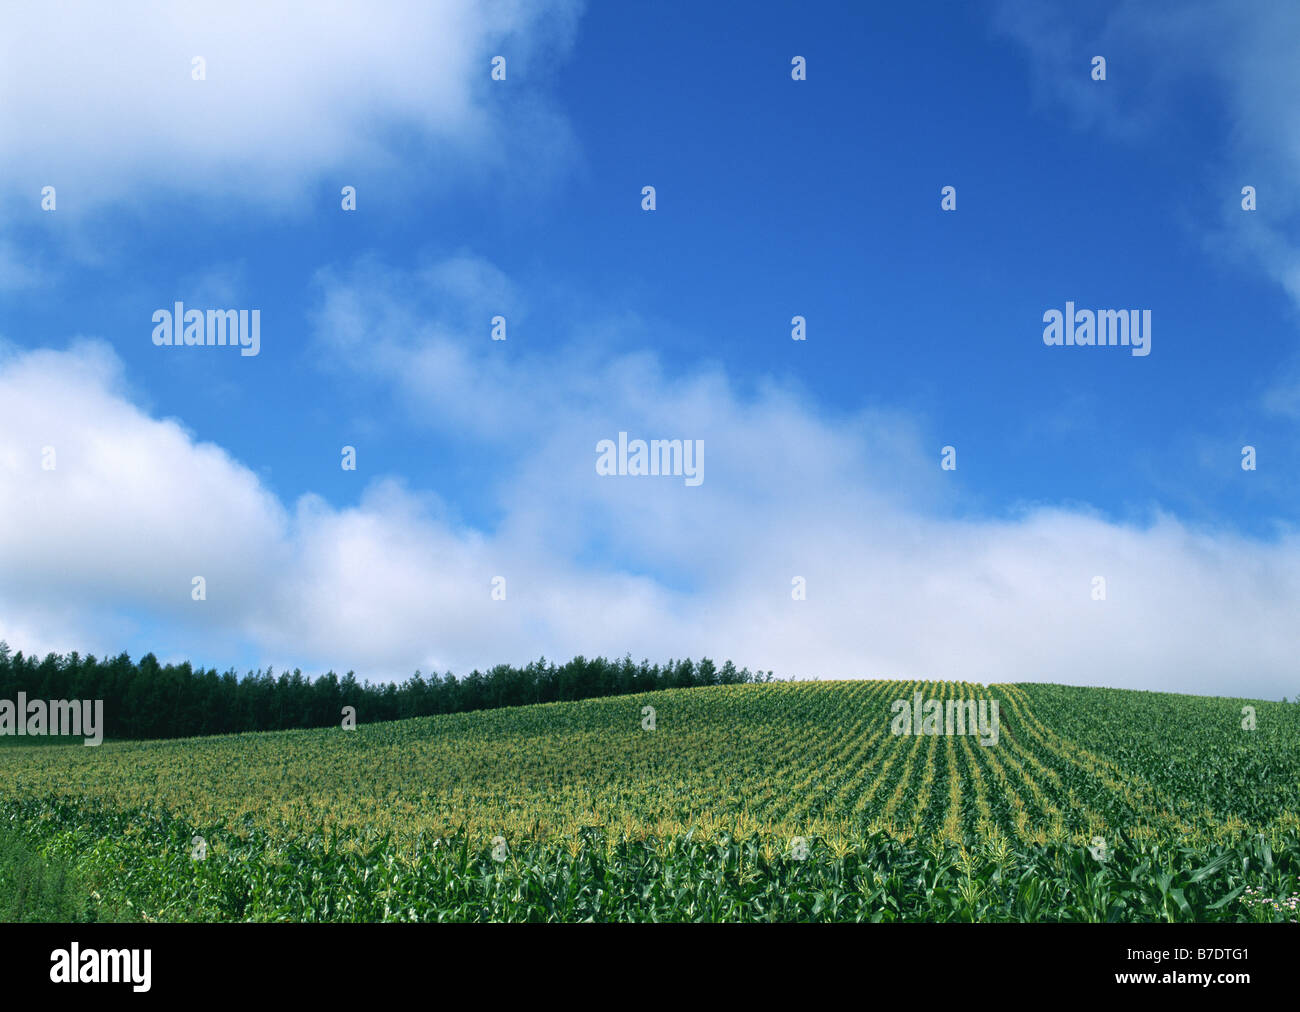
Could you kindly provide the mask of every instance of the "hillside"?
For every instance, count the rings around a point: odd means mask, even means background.
[[[1296,891],[1300,791],[1300,706],[1275,703],[1056,686],[854,681],[720,686],[449,715],[339,729],[259,733],[207,738],[0,750],[0,815],[53,855],[75,858],[100,886],[154,918],[690,918],[1157,919],[1274,917],[1241,903],[1247,886],[1284,898]],[[996,743],[974,734],[900,734],[898,700],[915,701],[997,700]],[[1256,729],[1242,728],[1245,705],[1256,708]],[[207,845],[195,860],[194,836]]]

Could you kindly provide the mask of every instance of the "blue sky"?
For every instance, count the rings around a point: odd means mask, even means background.
[[[1300,119],[1287,104],[1300,21],[1272,5],[911,4],[754,3],[742,23],[726,5],[447,2],[359,18],[344,4],[263,21],[254,4],[196,5],[194,15],[129,4],[119,19],[72,4],[70,43],[53,53],[39,6],[23,7],[5,33],[0,129],[18,149],[0,173],[0,388],[0,447],[11,542],[0,555],[0,634],[29,650],[149,651],[211,665],[332,667],[374,677],[580,653],[723,657],[799,676],[1022,678],[1212,691],[1291,691],[1296,440],[1300,401],[1294,346],[1300,265],[1290,240]],[[596,476],[594,445],[619,433],[705,441],[705,483]],[[197,308],[260,308],[261,353],[153,346],[151,313],[178,300]],[[1077,306],[1152,311],[1152,352],[1043,346],[1043,312]],[[63,447],[54,481],[39,466],[43,446]],[[189,575],[210,572],[208,600],[192,601]],[[491,342],[488,320],[506,315],[508,340]],[[341,446],[357,446],[358,471],[339,468]],[[357,186],[357,211],[340,209],[340,186]],[[807,317],[808,341],[790,340],[791,316]],[[1241,210],[1243,185],[1258,187],[1258,211]],[[489,598],[491,576],[507,577],[506,601]],[[939,469],[942,446],[957,447],[957,470]],[[807,81],[790,79],[794,55],[807,58]],[[41,210],[44,185],[57,186],[57,210]],[[1242,446],[1256,447],[1258,470],[1241,469]],[[206,80],[191,79],[192,55],[205,54]],[[496,54],[507,57],[506,81],[489,78]],[[656,187],[657,209],[641,210],[642,186]],[[1107,56],[1106,81],[1090,79],[1096,54]],[[958,209],[940,210],[940,188],[951,185]],[[807,600],[791,599],[793,576],[808,580]]]

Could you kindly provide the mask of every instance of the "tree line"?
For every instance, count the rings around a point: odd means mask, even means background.
[[[773,673],[738,669],[729,660],[719,668],[710,659],[670,661],[666,664],[578,657],[558,666],[542,658],[523,667],[502,664],[458,678],[453,674],[423,676],[419,671],[401,683],[360,683],[351,670],[341,679],[332,671],[313,679],[296,669],[275,675],[272,669],[250,671],[240,678],[234,670],[194,669],[189,662],[161,665],[151,652],[133,662],[125,652],[112,659],[50,654],[43,659],[25,656],[0,640],[0,698],[15,701],[20,690],[30,699],[104,699],[105,738],[167,738],[340,725],[343,706],[355,707],[358,724],[516,705],[612,696],[672,688],[774,681]]]

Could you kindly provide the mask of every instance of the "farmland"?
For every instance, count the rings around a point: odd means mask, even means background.
[[[159,920],[1291,920],[1300,864],[1300,705],[1058,686],[853,681],[714,686],[437,716],[336,728],[82,746],[10,747],[0,750],[0,821],[48,859],[75,865],[105,916]],[[982,746],[976,734],[891,734],[891,703],[918,693],[936,700],[997,699],[1001,725],[996,744]],[[1253,730],[1242,727],[1247,703],[1257,711]]]

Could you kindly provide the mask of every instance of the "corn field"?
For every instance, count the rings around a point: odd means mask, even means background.
[[[1044,685],[851,681],[717,686],[414,719],[341,728],[158,741],[0,748],[0,820],[50,858],[81,868],[101,916],[162,920],[797,920],[1056,921],[1293,920],[1295,911],[1259,899],[1293,896],[1300,871],[1300,705]],[[998,700],[1001,732],[990,746],[972,734],[893,734],[891,704],[920,692],[926,700]],[[1256,727],[1242,726],[1247,704],[1256,710]]]

